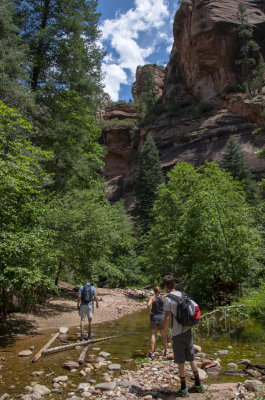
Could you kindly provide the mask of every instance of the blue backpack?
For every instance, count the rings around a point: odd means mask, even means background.
[[[92,294],[91,285],[85,284],[82,289],[82,292],[81,297],[82,303],[87,304],[91,302],[92,300]]]

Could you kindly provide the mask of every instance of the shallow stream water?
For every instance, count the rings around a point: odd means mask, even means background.
[[[24,393],[24,387],[35,380],[51,388],[53,378],[62,375],[67,375],[74,384],[86,381],[92,378],[100,382],[102,374],[107,370],[103,368],[84,378],[80,376],[78,371],[74,372],[63,369],[62,365],[65,361],[72,360],[77,361],[83,348],[68,350],[44,356],[36,363],[31,362],[34,354],[38,352],[50,338],[52,333],[57,333],[53,330],[47,330],[31,335],[20,337],[12,344],[0,343],[0,365],[2,365],[0,385],[0,395],[7,393],[13,396]],[[265,364],[265,327],[253,321],[243,329],[229,336],[225,335],[221,336],[213,334],[208,337],[201,334],[195,338],[194,342],[202,347],[202,351],[209,357],[221,359],[222,373],[216,377],[210,377],[206,382],[239,382],[247,377],[229,376],[224,373],[228,362],[237,362],[243,359],[249,359],[254,364]],[[114,322],[95,325],[93,334],[95,338],[109,336],[118,331],[127,332],[136,332],[136,334],[125,335],[108,341],[96,343],[90,347],[100,347],[100,349],[111,353],[111,362],[122,364],[122,369],[135,369],[138,362],[145,358],[149,351],[149,320],[147,312],[143,310],[126,316]],[[77,340],[78,327],[72,327],[66,335],[60,335],[71,342]],[[25,357],[17,357],[20,351],[29,349],[34,346],[33,355]],[[43,374],[37,379],[33,378],[30,373],[44,369]],[[227,355],[216,355],[217,350],[229,350]],[[57,339],[50,347],[59,346],[63,344]],[[162,349],[162,343],[158,338],[157,349]],[[131,358],[132,362],[123,362]]]

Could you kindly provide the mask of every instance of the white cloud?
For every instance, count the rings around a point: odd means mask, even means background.
[[[107,44],[109,58],[105,57],[102,67],[105,72],[105,82],[106,86],[105,90],[116,100],[121,83],[131,83],[134,78],[135,72],[138,65],[142,65],[147,63],[146,58],[152,54],[155,50],[156,40],[164,38],[168,43],[168,38],[166,39],[161,32],[157,32],[165,23],[169,18],[168,4],[163,0],[135,0],[135,8],[129,10],[123,14],[116,14],[116,19],[108,19],[104,21],[101,27],[102,33],[102,42]],[[144,45],[144,39],[143,34],[150,35],[150,39],[151,45]]]

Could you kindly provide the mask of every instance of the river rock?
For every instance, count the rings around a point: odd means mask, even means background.
[[[114,390],[116,386],[116,382],[114,381],[110,382],[106,382],[97,384],[95,387],[96,391],[98,389],[102,391],[107,391]]]
[[[137,382],[126,380],[122,380],[116,383],[117,385],[118,386],[124,388],[128,388],[132,386],[139,386]]]
[[[200,368],[198,368],[199,376],[201,380],[205,380],[207,377],[207,373],[203,370]]]
[[[6,400],[10,398],[10,395],[6,393],[4,394],[0,397],[0,400]]]
[[[241,365],[241,364],[244,365],[250,365],[251,363],[251,361],[247,359],[243,359],[239,361],[238,364]]]
[[[229,351],[227,350],[220,350],[216,352],[218,353],[216,354],[225,355],[229,353]]]
[[[80,392],[85,392],[89,391],[91,387],[90,383],[80,383],[78,386],[77,390]]]
[[[246,369],[246,373],[250,376],[254,378],[258,378],[262,376],[262,375],[258,370],[254,369]]]
[[[30,374],[32,375],[30,376],[37,377],[43,374],[45,372],[42,370],[38,371],[34,371]]]
[[[30,356],[32,353],[32,351],[28,350],[23,350],[25,351],[21,351],[19,354],[20,357],[26,356]]]
[[[64,375],[66,376],[60,376],[53,379],[53,383],[66,382],[69,380],[68,376]]]
[[[31,386],[25,386],[24,389],[26,392],[31,393],[33,390]]]
[[[228,363],[227,366],[227,368],[229,372],[233,372],[237,370],[238,368],[237,364],[230,362],[232,363]]]
[[[262,391],[263,385],[259,380],[247,380],[245,381],[244,382],[244,387],[245,387],[247,391],[252,392],[258,391],[256,392]]]
[[[60,334],[64,334],[68,333],[68,329],[69,331],[68,327],[61,327],[60,326],[59,331]]]
[[[201,346],[197,345],[194,344],[194,349],[195,353],[201,353],[202,349]]]
[[[206,360],[201,363],[201,368],[203,369],[212,364],[212,361],[210,360]]]
[[[106,358],[110,357],[110,353],[102,351],[97,355],[100,357]]]
[[[37,384],[33,387],[33,393],[34,397],[43,396],[47,395],[51,393],[50,389],[43,385]]]
[[[78,369],[79,367],[79,363],[74,361],[68,361],[63,364],[63,368],[71,370],[74,369]]]
[[[115,363],[108,365],[108,369],[111,370],[120,370],[121,369],[121,365],[119,364],[113,364]]]

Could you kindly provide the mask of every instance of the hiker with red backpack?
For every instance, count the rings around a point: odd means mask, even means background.
[[[154,350],[157,330],[160,330],[162,341],[164,346],[164,350],[163,354],[165,357],[168,353],[167,346],[167,337],[164,333],[164,327],[163,323],[164,319],[164,298],[160,295],[161,291],[160,286],[155,286],[153,290],[154,290],[154,296],[151,296],[149,300],[147,305],[150,317],[150,326],[151,336],[150,338],[151,350],[148,356],[152,359],[155,355]]]
[[[199,324],[200,313],[199,306],[184,293],[176,290],[175,289],[176,282],[174,277],[170,275],[163,276],[163,282],[165,289],[168,293],[165,299],[164,310],[165,310],[164,327],[164,332],[166,335],[169,327],[170,317],[172,322],[172,334],[173,344],[174,362],[178,364],[181,387],[177,393],[177,397],[189,397],[189,393],[204,393],[204,388],[201,383],[195,357],[191,327]],[[195,378],[195,384],[191,388],[187,389],[186,384],[186,376],[185,361],[189,361]]]
[[[78,297],[77,308],[79,312],[79,316],[81,317],[80,325],[81,335],[81,340],[85,339],[84,338],[84,328],[86,317],[88,318],[89,329],[88,332],[88,339],[92,339],[92,321],[94,310],[94,299],[96,303],[96,307],[98,308],[98,300],[96,291],[95,287],[91,285],[89,280],[86,280],[84,285],[80,287],[78,293]]]

